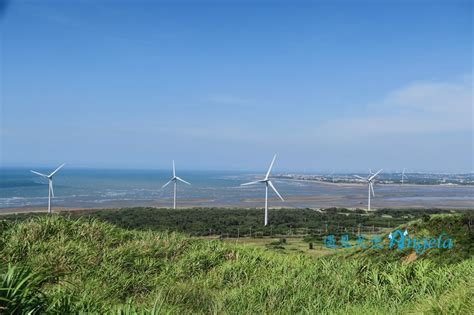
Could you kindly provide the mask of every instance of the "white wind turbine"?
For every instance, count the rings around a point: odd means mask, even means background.
[[[174,194],[173,205],[173,209],[176,209],[176,197],[177,185],[177,181],[180,181],[186,184],[191,185],[190,183],[184,180],[177,176],[176,175],[175,167],[175,163],[173,159],[173,177],[167,183],[162,186],[162,190],[163,189],[167,186],[172,182],[173,182],[174,186]]]
[[[48,189],[48,213],[51,213],[51,199],[54,198],[53,181],[53,176],[66,164],[64,163],[61,165],[55,170],[50,174],[48,175],[43,174],[36,171],[31,170],[31,172],[47,179],[49,188]]]
[[[274,163],[277,155],[275,154],[268,170],[264,179],[246,183],[240,185],[242,186],[251,185],[260,183],[264,183],[265,185],[265,210],[264,225],[266,226],[268,223],[268,187],[270,186],[279,198],[283,201],[285,200],[283,198],[276,189],[272,182],[270,181],[269,177]]]
[[[356,177],[367,182],[368,186],[368,211],[370,211],[371,203],[371,192],[373,197],[374,195],[375,197],[373,185],[375,178],[382,170],[381,168],[379,171],[374,174],[370,171],[370,175],[366,178],[356,175],[353,175]]]
[[[401,184],[403,185],[404,184],[404,180],[405,178],[408,179],[408,178],[405,174],[405,169],[403,169],[401,177]]]

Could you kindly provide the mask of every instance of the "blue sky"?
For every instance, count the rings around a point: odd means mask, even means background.
[[[8,1],[1,18],[2,74],[1,162],[2,166],[48,166],[66,162],[72,167],[168,168],[172,158],[186,169],[265,169],[275,151],[279,155],[275,171],[361,171],[378,168],[392,170],[473,172],[473,117],[472,102],[473,6],[471,1],[176,1],[84,1]]]

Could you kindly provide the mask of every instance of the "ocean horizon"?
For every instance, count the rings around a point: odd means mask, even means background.
[[[171,170],[118,169],[65,168],[54,177],[54,190],[53,209],[88,208],[107,208],[140,206],[171,207],[173,194],[172,185],[160,189],[172,176]],[[260,178],[265,172],[184,170],[177,169],[177,175],[190,182],[190,186],[178,182],[177,207],[263,207],[264,195],[263,185],[241,187],[240,184]],[[344,207],[366,209],[367,189],[364,184],[336,184],[313,181],[304,181],[273,178],[274,183],[286,202],[281,202],[273,192],[269,192],[269,207],[310,208]],[[474,200],[474,186],[411,185],[379,184],[375,186],[375,197],[372,201],[373,208],[393,207],[407,208],[411,207],[458,208],[473,208]],[[25,208],[47,208],[48,188],[46,180],[30,172],[30,168],[0,168],[0,211]],[[32,168],[40,172],[49,173],[52,169]]]

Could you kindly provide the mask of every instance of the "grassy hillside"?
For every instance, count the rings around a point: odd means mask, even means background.
[[[473,307],[474,260],[469,254],[446,264],[435,263],[429,257],[408,263],[401,260],[372,259],[372,255],[334,255],[316,259],[303,255],[284,255],[268,250],[232,245],[216,240],[210,241],[193,239],[178,233],[128,230],[94,219],[69,219],[54,215],[49,217],[40,217],[17,223],[3,222],[0,226],[0,307],[6,312],[33,310],[39,313],[91,312],[130,313],[145,311],[159,313],[294,313],[298,312],[348,314],[426,312],[467,314]]]
[[[379,259],[384,261],[391,260],[393,261],[398,260],[404,261],[408,259],[427,259],[437,264],[450,264],[460,262],[474,257],[474,226],[471,226],[474,222],[472,215],[444,215],[438,215],[426,216],[421,219],[411,221],[398,227],[400,231],[408,230],[410,238],[415,238],[418,240],[437,238],[443,234],[443,239],[450,238],[453,242],[453,248],[449,250],[441,248],[434,248],[424,251],[420,249],[419,253],[412,247],[399,250],[389,249],[389,241],[386,234],[382,236],[384,248],[383,250],[364,249],[354,252],[353,255],[357,257],[366,256],[370,256],[372,260]]]

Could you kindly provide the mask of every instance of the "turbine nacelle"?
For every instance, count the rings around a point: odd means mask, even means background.
[[[408,175],[407,177],[405,174],[406,169],[403,169],[401,176],[401,183],[403,184],[405,179],[408,179]]]
[[[266,188],[265,193],[265,216],[264,225],[266,226],[268,222],[268,187],[270,187],[281,200],[284,201],[283,197],[282,197],[273,184],[270,179],[270,174],[274,163],[276,158],[276,153],[273,158],[269,168],[266,174],[264,179],[262,179],[242,184],[240,185],[243,186],[253,185],[255,184],[264,183]]]
[[[370,170],[369,171],[369,175],[365,178],[361,176],[357,175],[354,175],[354,178],[355,177],[366,182],[368,185],[368,209],[370,212],[370,199],[371,195],[374,196],[375,196],[374,189],[374,184],[376,176],[383,170],[381,169],[375,173],[371,173],[373,172]]]
[[[174,183],[174,194],[173,205],[173,209],[176,209],[176,190],[177,182],[179,181],[184,183],[188,185],[192,185],[190,183],[177,176],[176,175],[175,163],[173,159],[172,165],[173,165],[172,171],[173,169],[173,174],[171,179],[160,188],[163,189],[171,183]]]
[[[63,167],[65,166],[65,163],[64,163],[61,165],[48,175],[35,171],[31,170],[31,172],[42,177],[47,179],[48,181],[48,213],[51,213],[51,198],[54,198],[53,180],[53,176]]]

